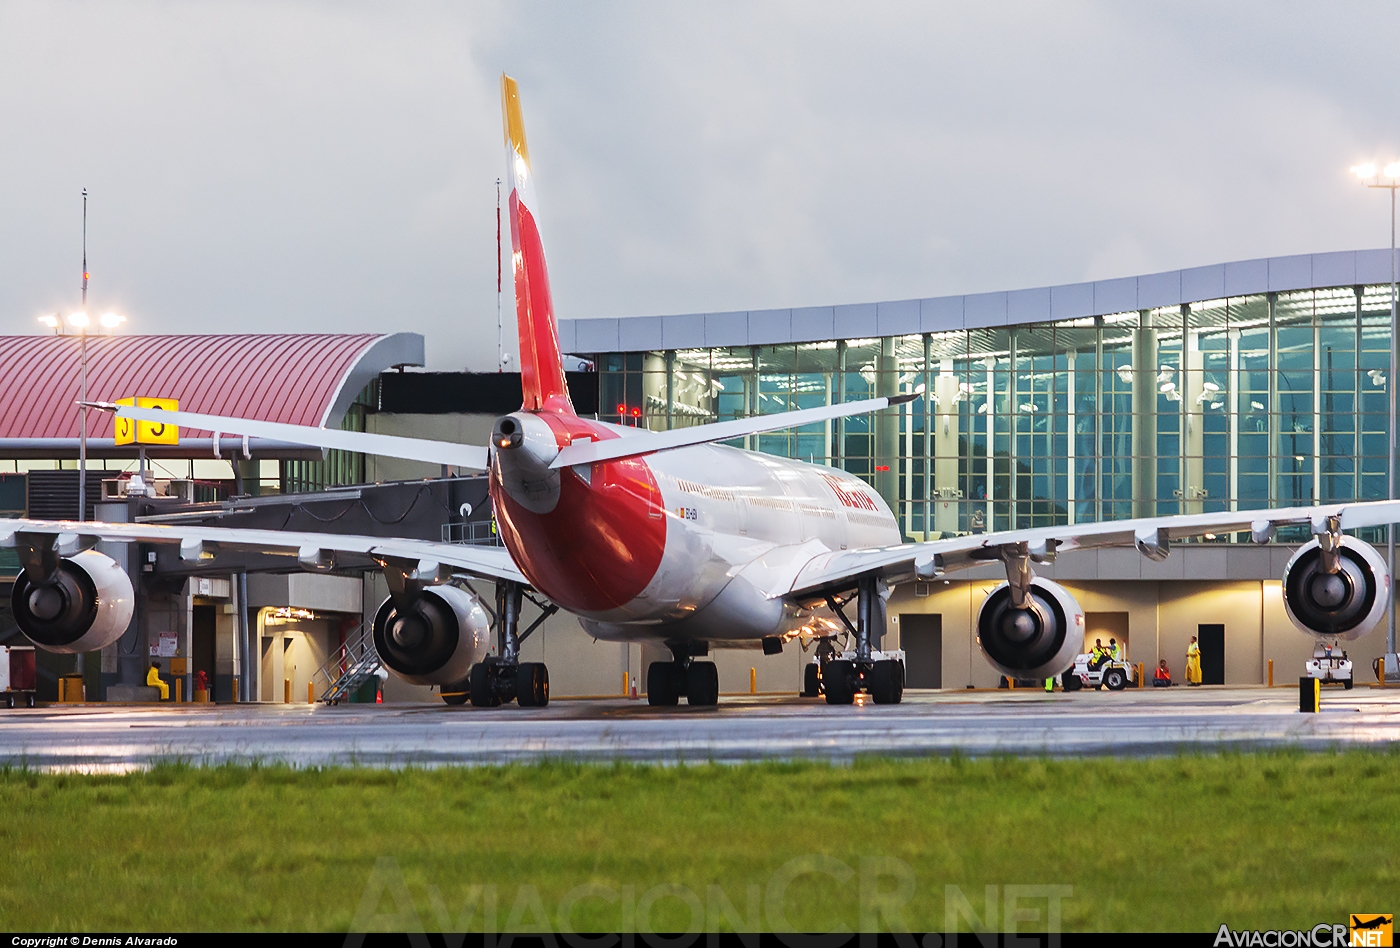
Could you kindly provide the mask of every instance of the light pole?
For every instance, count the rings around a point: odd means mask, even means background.
[[[66,320],[61,320],[57,314],[38,317],[40,322],[53,329],[59,334],[65,334],[65,323],[77,332],[80,342],[80,376],[79,417],[80,426],[79,457],[78,521],[84,521],[86,517],[87,409],[87,356],[86,345],[91,319],[82,311],[69,314]],[[99,318],[100,325],[110,333],[124,322],[126,317],[113,313],[108,313]]]
[[[1390,264],[1391,272],[1388,405],[1389,413],[1388,465],[1388,500],[1396,499],[1397,409],[1397,274],[1396,251],[1396,191],[1400,186],[1400,160],[1388,164],[1378,173],[1375,163],[1363,163],[1350,169],[1368,188],[1389,190],[1391,199],[1391,231]],[[1396,654],[1397,623],[1393,584],[1388,609],[1387,656]],[[1388,568],[1393,578],[1396,572],[1395,543],[1395,526],[1392,522],[1387,529]],[[1385,677],[1384,665],[1380,674]]]

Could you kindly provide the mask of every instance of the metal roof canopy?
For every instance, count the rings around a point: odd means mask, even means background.
[[[386,334],[260,334],[88,336],[88,400],[110,400],[137,395],[177,398],[185,410],[301,425],[337,427],[362,389],[381,373],[396,366],[424,364],[424,339],[417,333]],[[8,397],[0,404],[0,459],[57,459],[77,456],[80,341],[77,335],[0,336],[0,377],[5,380]],[[115,446],[110,414],[91,412],[88,448],[93,457],[132,458],[140,446]],[[149,457],[213,458],[216,450],[212,437],[183,439],[179,446],[146,446]],[[320,458],[321,451],[264,439],[249,439],[249,453],[262,458]],[[222,437],[218,449],[225,459],[243,456],[240,437]]]
[[[732,312],[563,320],[559,324],[560,344],[566,353],[606,353],[769,345],[919,334],[1068,320],[1263,293],[1391,283],[1391,252],[1388,248],[1264,258],[1083,283],[945,297]]]

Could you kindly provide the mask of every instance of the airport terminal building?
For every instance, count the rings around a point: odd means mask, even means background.
[[[601,418],[660,429],[920,390],[924,394],[899,410],[751,437],[741,446],[844,468],[869,480],[894,509],[908,538],[1158,515],[1386,498],[1392,260],[1381,250],[1268,258],[1096,282],[959,296],[776,310],[563,321],[562,346],[597,361]],[[1244,536],[1185,546],[1159,564],[1128,551],[1068,554],[1038,572],[1069,584],[1087,611],[1090,637],[1129,639],[1131,659],[1153,665],[1163,657],[1179,678],[1188,637],[1197,634],[1206,648],[1206,675],[1231,683],[1264,682],[1273,658],[1281,681],[1295,677],[1314,643],[1293,629],[1283,610],[1278,580],[1298,535],[1261,549]],[[1002,576],[996,567],[898,591],[889,611],[910,658],[910,683],[952,687],[993,684],[996,676],[977,655],[971,625],[981,599]],[[1385,644],[1382,629],[1351,647],[1361,680]]]
[[[843,468],[868,480],[890,504],[909,539],[1157,515],[1385,498],[1387,488],[1391,260],[1385,250],[1273,258],[1090,283],[950,297],[761,311],[560,321],[561,347],[597,366],[568,379],[579,412],[657,430],[921,390],[899,409],[747,438],[744,447]],[[474,444],[485,444],[496,418],[521,404],[518,376],[407,371],[423,362],[423,338],[411,334],[353,336],[149,336],[91,342],[89,397],[172,396],[190,410]],[[296,564],[253,557],[187,562],[170,552],[111,550],[137,580],[139,607],[129,633],[84,668],[92,695],[139,675],[152,658],[173,674],[208,670],[218,701],[241,680],[246,699],[303,702],[342,661],[388,592],[378,571],[297,572]],[[107,519],[210,517],[222,524],[498,543],[483,480],[421,463],[223,436],[191,438],[149,454],[163,496],[135,501],[125,495],[136,447],[116,445],[105,417],[90,431],[87,515]],[[1035,571],[1066,586],[1084,607],[1087,637],[1127,641],[1129,660],[1153,667],[1163,658],[1180,681],[1189,636],[1201,639],[1206,682],[1253,684],[1296,679],[1315,644],[1287,620],[1279,580],[1304,533],[1282,534],[1265,547],[1237,535],[1179,545],[1160,563],[1128,550],[1068,552]],[[74,337],[14,337],[0,351],[0,368],[32,390],[0,413],[0,509],[10,516],[67,517],[77,510],[77,352]],[[995,687],[999,675],[979,654],[974,627],[977,610],[1005,575],[994,565],[900,587],[890,600],[887,646],[906,649],[910,688]],[[547,662],[556,697],[645,690],[647,664],[670,657],[663,649],[592,640],[568,614],[559,612],[523,644],[523,660]],[[791,641],[780,655],[744,650],[715,653],[722,692],[796,692],[810,654]],[[1384,630],[1346,644],[1361,682],[1385,648]],[[384,700],[438,700],[426,688],[390,678]],[[19,560],[0,550],[0,597],[6,603]],[[0,604],[0,643],[18,632]],[[47,673],[69,673],[58,655]],[[1382,530],[1363,537],[1384,547]]]

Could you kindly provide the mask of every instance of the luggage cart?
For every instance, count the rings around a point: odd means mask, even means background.
[[[0,646],[0,694],[3,698],[6,707],[12,709],[18,706],[33,708],[36,702],[36,654],[34,646]]]

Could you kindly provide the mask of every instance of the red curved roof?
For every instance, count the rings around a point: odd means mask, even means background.
[[[340,422],[326,417],[342,387],[360,359],[385,336],[381,334],[347,334],[92,335],[87,338],[88,399],[110,401],[135,395],[178,398],[180,409],[302,425]],[[0,336],[0,378],[4,384],[0,403],[0,438],[74,438],[80,434],[75,403],[79,396],[80,336],[74,335]],[[112,438],[112,417],[106,412],[89,413],[89,438]]]

